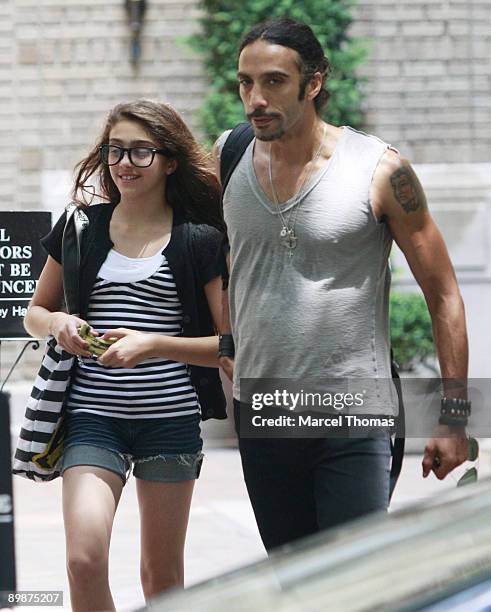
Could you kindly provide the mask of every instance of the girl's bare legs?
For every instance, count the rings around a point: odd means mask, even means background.
[[[147,481],[137,478],[137,490],[139,503],[141,524],[141,578],[144,594],[147,599],[167,589],[184,584],[184,547],[190,506],[195,480],[168,483],[164,482]]]
[[[122,492],[123,484],[121,477],[114,473],[101,468],[90,466],[74,466],[65,471],[63,477],[63,511],[65,527],[67,552],[67,566],[73,612],[82,612],[111,611],[115,610],[114,603],[109,589],[108,570],[109,547],[114,516]]]

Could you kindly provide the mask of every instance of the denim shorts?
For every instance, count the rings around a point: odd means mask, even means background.
[[[134,419],[123,419],[103,416],[82,412],[66,413],[65,422],[65,439],[62,460],[61,473],[73,466],[89,465],[104,468],[119,475],[125,483],[133,466],[133,475],[143,480],[166,482],[175,482],[198,479],[203,458],[199,424],[201,419],[199,414],[170,418]]]

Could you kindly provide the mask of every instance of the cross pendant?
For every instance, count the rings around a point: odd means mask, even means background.
[[[294,233],[294,230],[287,228],[285,225],[280,232],[280,241],[283,246],[288,249],[290,256],[292,255],[292,250],[296,248],[297,242],[297,238]]]
[[[297,238],[294,233],[293,230],[289,230],[287,238],[286,236],[285,245],[289,250],[290,251],[290,255],[292,255],[292,250],[296,248],[297,244]]]

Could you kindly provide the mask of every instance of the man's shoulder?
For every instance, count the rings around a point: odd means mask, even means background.
[[[213,149],[213,156],[215,163],[215,172],[226,185],[226,177],[230,174],[230,170],[234,168],[253,139],[254,135],[251,124],[247,122],[243,122],[238,124],[232,129],[227,130],[222,133],[215,142]]]
[[[363,147],[367,147],[372,150],[377,157],[378,161],[374,179],[387,179],[403,165],[410,166],[409,161],[402,156],[398,150],[391,144],[377,136],[345,125],[344,129],[347,130],[347,136],[354,141],[354,147],[360,146],[360,150],[363,151]]]
[[[232,131],[231,129],[224,131],[215,141],[212,148],[212,155],[214,162],[215,168],[215,172],[218,177],[220,177],[220,167],[221,155],[223,147],[228,137]]]
[[[388,143],[377,135],[366,132],[362,130],[357,129],[350,126],[344,126],[341,128],[337,128],[346,132],[349,137],[356,140],[363,141],[367,143],[369,142],[391,148],[395,150],[390,143]]]
[[[223,146],[223,145],[226,141],[232,132],[234,128],[229,128],[222,132],[218,138],[217,137],[216,143],[220,145],[218,146]]]
[[[218,136],[213,146],[213,152],[215,156],[219,159],[224,145],[229,136],[232,132],[232,129],[227,129]]]
[[[408,171],[411,167],[411,163],[398,152],[398,151],[388,147],[387,149],[381,158],[376,170],[374,177],[374,182],[390,182],[390,179],[401,172]]]

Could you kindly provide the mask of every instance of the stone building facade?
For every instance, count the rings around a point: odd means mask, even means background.
[[[488,348],[491,329],[488,314],[491,310],[491,5],[488,0],[359,0],[353,32],[368,38],[370,47],[369,60],[363,71],[368,80],[365,108],[366,129],[394,145],[413,162],[427,194],[431,211],[441,229],[454,264],[465,303],[471,349],[470,376],[476,377],[491,377],[491,359]],[[398,268],[398,283],[414,290],[415,283],[402,255],[394,247],[393,260]]]
[[[199,0],[149,0],[142,37],[142,58],[136,70],[129,60],[130,30],[123,0],[0,0],[0,210],[28,210],[46,208],[58,212],[67,199],[73,165],[89,150],[109,108],[121,100],[142,97],[164,99],[176,107],[199,135],[196,114],[208,84],[198,57],[185,45],[184,38],[198,29]],[[483,332],[487,312],[491,311],[491,262],[489,250],[491,235],[491,2],[484,0],[359,0],[355,12],[354,34],[366,37],[370,52],[363,74],[367,77],[365,109],[366,130],[390,142],[414,163],[429,196],[430,204],[448,242],[466,301],[473,355],[470,368],[474,376],[487,376],[491,371],[491,359]],[[401,259],[395,256],[401,267],[401,284],[414,285]]]

